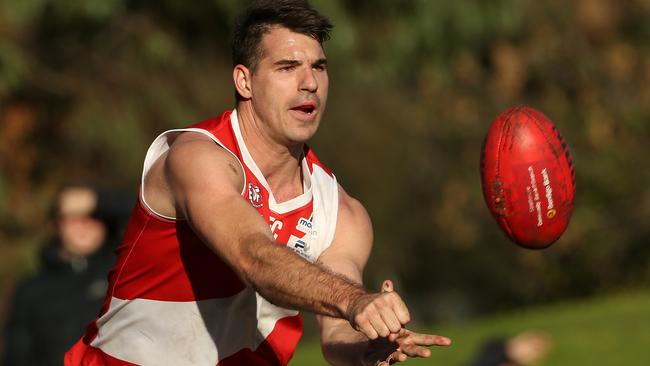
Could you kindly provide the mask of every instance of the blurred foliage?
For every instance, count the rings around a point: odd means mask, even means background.
[[[334,168],[341,183],[369,209],[376,232],[376,246],[367,271],[367,286],[376,287],[385,276],[395,279],[420,321],[447,320],[571,296],[581,296],[628,287],[647,286],[650,282],[650,171],[646,158],[650,153],[650,23],[650,0],[515,1],[317,0],[312,2],[336,23],[333,38],[327,45],[332,90],[325,122],[313,144],[322,160]],[[119,188],[136,191],[145,150],[157,133],[217,114],[234,105],[228,37],[235,16],[245,3],[237,0],[193,0],[191,6],[175,0],[148,1],[140,0],[0,0],[0,258],[9,258],[0,270],[0,296],[5,296],[16,277],[29,268],[23,248],[36,248],[44,234],[44,215],[55,188],[69,179],[88,179]],[[562,239],[547,251],[529,251],[515,247],[499,232],[481,197],[478,162],[482,138],[494,116],[512,104],[528,104],[545,112],[558,126],[570,144],[576,165],[578,195],[573,221]]]

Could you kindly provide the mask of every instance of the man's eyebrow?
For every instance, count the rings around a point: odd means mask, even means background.
[[[277,61],[272,65],[279,66],[297,66],[302,64],[302,62],[297,60],[291,59],[282,59]],[[312,67],[325,66],[327,65],[327,59],[325,58],[321,58],[312,63]]]
[[[297,60],[289,59],[282,59],[273,63],[276,66],[296,66],[301,64],[301,62]]]
[[[321,58],[317,60],[311,65],[316,67],[321,66],[326,66],[327,64],[327,59],[325,58]]]

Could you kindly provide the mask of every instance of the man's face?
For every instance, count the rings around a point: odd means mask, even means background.
[[[287,145],[306,142],[316,133],[325,108],[328,91],[328,77],[324,52],[318,41],[308,36],[293,32],[285,28],[275,27],[263,36],[261,44],[262,54],[257,66],[251,76],[251,100],[255,115],[261,120],[260,126],[274,140]]]

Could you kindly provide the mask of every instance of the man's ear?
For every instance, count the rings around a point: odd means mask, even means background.
[[[252,97],[251,86],[251,74],[250,70],[246,67],[240,64],[239,64],[234,67],[233,72],[233,79],[236,90],[240,96],[246,99],[250,99]]]

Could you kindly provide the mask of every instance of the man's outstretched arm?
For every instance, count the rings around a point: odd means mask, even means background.
[[[199,237],[236,272],[243,282],[254,289],[271,302],[281,306],[308,311],[350,321],[372,338],[386,334],[387,325],[380,320],[379,313],[398,312],[379,300],[382,294],[372,294],[363,289],[361,285],[318,265],[312,264],[286,248],[275,243],[268,225],[255,209],[240,195],[244,177],[238,162],[233,156],[206,137],[195,133],[187,133],[178,137],[169,150],[152,169],[146,182],[158,183],[159,189],[148,196],[148,203],[162,207],[173,207],[176,217],[185,217]]]
[[[324,355],[329,362],[335,365],[388,365],[390,359],[396,362],[403,362],[409,357],[429,357],[431,352],[427,347],[436,345],[441,346],[449,345],[451,341],[445,337],[411,332],[402,326],[411,320],[406,306],[394,289],[391,281],[384,281],[381,295],[375,301],[383,304],[382,309],[396,308],[404,309],[403,319],[394,319],[390,311],[378,312],[380,317],[370,321],[380,330],[379,338],[368,338],[368,331],[358,328],[354,329],[349,322],[323,315],[317,316],[321,332],[321,346]],[[356,283],[361,284],[363,271],[371,251],[373,236],[369,217],[361,204],[346,194],[343,189],[339,187],[339,212],[336,232],[333,243],[319,258],[318,263],[345,276]]]

